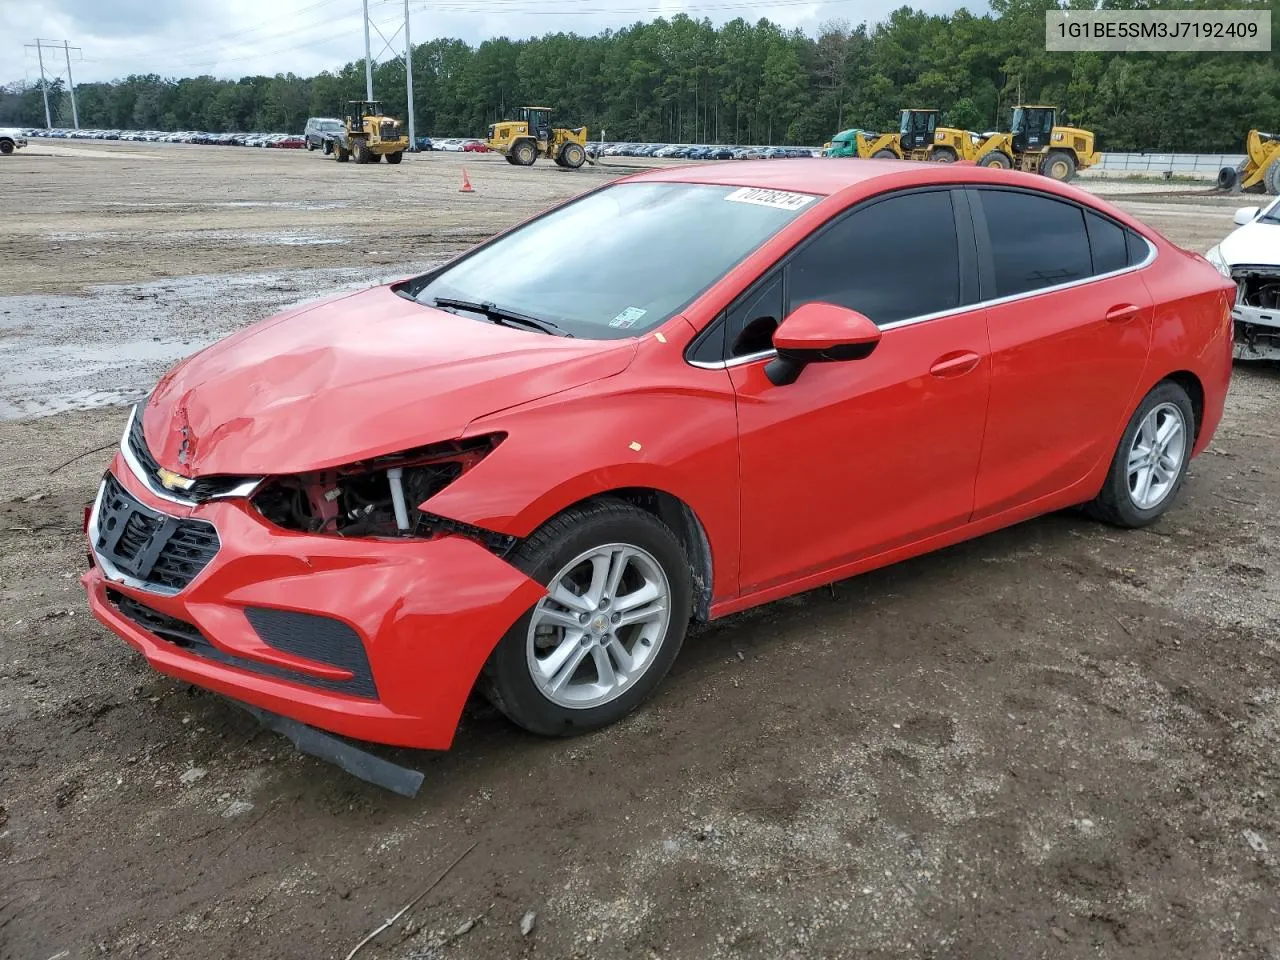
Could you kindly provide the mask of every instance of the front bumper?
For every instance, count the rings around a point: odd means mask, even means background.
[[[1280,360],[1280,310],[1247,306],[1236,304],[1232,310],[1234,333],[1233,355],[1234,359],[1259,360]]]
[[[519,617],[543,595],[544,588],[476,542],[456,535],[428,541],[345,538],[289,532],[267,523],[245,499],[213,501],[189,508],[161,499],[139,482],[117,453],[110,472],[130,496],[157,514],[201,520],[216,527],[220,548],[189,584],[174,592],[160,592],[102,561],[89,543],[93,566],[82,578],[94,616],[141,653],[160,672],[330,732],[362,740],[416,748],[448,749],[464,704],[491,649]],[[363,648],[370,683],[360,683],[362,667],[338,655],[301,656],[310,649],[332,651],[325,638],[349,638]],[[173,621],[189,626],[192,642],[174,641]],[[284,634],[271,633],[281,621],[289,625]]]

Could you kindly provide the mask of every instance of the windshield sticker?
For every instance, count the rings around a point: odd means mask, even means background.
[[[795,212],[817,199],[815,196],[798,193],[758,188],[742,188],[727,195],[724,200],[766,206]]]
[[[635,307],[628,307],[620,313],[611,321],[609,325],[616,328],[624,328],[631,327],[648,312],[643,309]]]

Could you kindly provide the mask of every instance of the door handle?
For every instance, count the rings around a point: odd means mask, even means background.
[[[1105,314],[1105,321],[1120,323],[1125,322],[1131,319],[1139,313],[1141,309],[1138,305],[1127,304],[1113,307]]]
[[[929,371],[932,375],[939,378],[955,377],[965,374],[977,367],[981,359],[979,355],[970,351],[958,351],[945,355],[934,362]]]

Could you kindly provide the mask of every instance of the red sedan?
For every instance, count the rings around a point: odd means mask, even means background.
[[[1231,376],[1233,285],[1208,263],[1089,193],[1039,177],[962,165],[802,160],[659,169],[604,186],[528,221],[421,277],[307,305],[256,324],[180,363],[133,412],[88,521],[93,567],[83,578],[94,614],[165,673],[302,722],[359,739],[447,749],[466,699],[477,686],[516,723],[539,734],[566,735],[615,722],[651,694],[676,658],[690,620],[710,620],[1076,504],[1122,528],[1148,525],[1173,506],[1190,460],[1212,440]]]

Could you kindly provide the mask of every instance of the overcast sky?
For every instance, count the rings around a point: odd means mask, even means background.
[[[71,66],[75,81],[105,80],[133,73],[155,72],[169,77],[209,74],[222,77],[290,72],[307,75],[363,57],[361,0],[0,0],[0,83],[40,77],[35,50],[23,47],[38,37],[81,47],[80,61],[73,52]],[[460,37],[473,43],[495,36],[522,37],[563,30],[587,34],[681,12],[719,22],[741,16],[753,22],[761,17],[811,32],[828,19],[877,22],[905,0],[410,0],[412,40],[417,43],[439,36]],[[403,0],[369,0],[371,18],[399,51],[402,47]],[[936,13],[960,7],[958,0],[916,0],[911,5]],[[45,52],[45,69],[65,77],[66,61],[60,48],[56,55]],[[375,62],[390,57],[375,31],[372,42]]]

